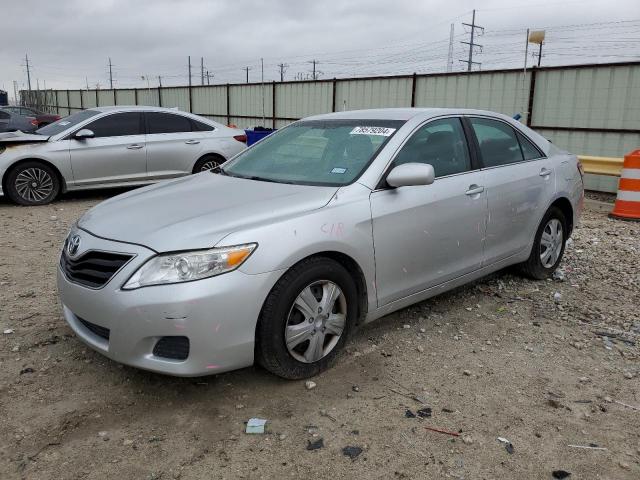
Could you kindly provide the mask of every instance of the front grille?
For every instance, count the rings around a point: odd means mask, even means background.
[[[79,317],[77,317],[80,323],[86,327],[90,331],[96,335],[106,340],[109,340],[110,334],[110,329],[94,324],[83,319]]]
[[[61,256],[60,263],[61,267],[68,279],[76,283],[92,288],[99,288],[105,285],[119,269],[131,259],[133,255],[96,251],[88,251],[76,259],[69,258],[65,251]]]
[[[153,350],[153,355],[164,358],[180,360],[184,360],[188,357],[190,348],[189,339],[184,336],[164,336],[156,344]]]

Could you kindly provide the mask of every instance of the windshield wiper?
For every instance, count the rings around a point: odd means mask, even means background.
[[[252,180],[274,183],[291,184],[295,184],[295,183],[291,181],[279,180],[272,179],[256,176],[244,176],[240,178],[244,178]]]
[[[225,172],[222,168],[222,167],[218,165],[214,168],[210,170],[212,173],[219,174],[227,176],[230,176],[229,173]]]

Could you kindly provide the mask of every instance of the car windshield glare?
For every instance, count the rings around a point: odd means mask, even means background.
[[[50,124],[43,127],[35,131],[36,134],[47,136],[53,136],[63,132],[100,113],[99,111],[87,109],[70,115]]]
[[[224,167],[224,173],[233,176],[273,182],[326,186],[340,186],[352,183],[361,175],[382,148],[402,125],[405,121],[393,120],[349,119],[347,120],[320,120],[300,121],[270,135],[236,157]]]

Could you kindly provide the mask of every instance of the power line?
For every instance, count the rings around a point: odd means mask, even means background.
[[[283,82],[284,80],[284,76],[289,65],[284,63],[280,63],[279,65],[278,63],[280,77],[280,81]]]

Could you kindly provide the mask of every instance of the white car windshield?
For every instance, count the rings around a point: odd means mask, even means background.
[[[340,186],[349,184],[356,180],[368,166],[380,150],[402,125],[404,121],[392,120],[351,119],[347,120],[320,120],[300,121],[270,135],[238,156],[219,170],[215,170],[227,175],[257,180],[308,185]]]
[[[87,109],[77,112],[61,119],[55,122],[45,126],[35,131],[36,134],[47,136],[51,136],[59,134],[100,113],[99,111]]]

